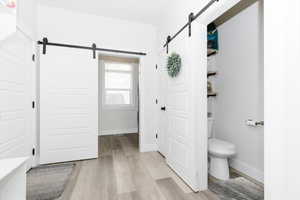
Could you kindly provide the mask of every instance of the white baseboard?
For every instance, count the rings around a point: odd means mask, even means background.
[[[148,152],[157,151],[158,149],[158,147],[156,143],[152,144],[140,144],[140,152]]]
[[[134,128],[130,129],[120,129],[112,130],[108,130],[100,131],[102,132],[98,135],[114,135],[123,134],[134,133],[138,133],[138,128]]]
[[[264,172],[255,168],[251,166],[246,163],[236,159],[232,159],[231,161],[230,159],[230,166],[235,169],[252,178],[259,182],[264,183]]]

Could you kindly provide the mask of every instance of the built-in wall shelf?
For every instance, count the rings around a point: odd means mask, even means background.
[[[207,73],[207,77],[213,76],[217,75],[217,72],[215,71],[208,71]]]
[[[216,54],[217,52],[217,50],[216,49],[212,49],[208,48],[207,51],[207,57],[209,57]]]
[[[216,97],[217,95],[217,93],[215,92],[211,92],[213,93],[209,93],[208,92],[207,97]]]

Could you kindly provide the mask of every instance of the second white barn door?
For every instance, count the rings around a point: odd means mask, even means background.
[[[168,164],[194,191],[205,190],[207,187],[207,123],[206,92],[206,45],[201,45],[206,43],[206,27],[195,23],[193,26],[193,36],[189,38],[184,32],[177,37],[169,46],[169,55],[164,55],[169,56],[174,52],[180,55],[182,62],[181,70],[177,77],[173,77],[167,76],[166,101],[167,125],[167,152],[166,159]]]
[[[40,164],[61,162],[77,160],[96,158],[98,154],[98,68],[97,59],[93,59],[91,51],[86,50],[66,48],[47,46],[47,55],[41,54],[40,63]]]

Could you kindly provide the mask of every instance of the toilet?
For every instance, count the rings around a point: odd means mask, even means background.
[[[229,168],[228,159],[236,154],[235,145],[225,141],[213,138],[212,139],[212,134],[213,118],[208,118],[208,154],[210,162],[209,167],[209,174],[214,177],[221,180],[228,180],[229,178]]]

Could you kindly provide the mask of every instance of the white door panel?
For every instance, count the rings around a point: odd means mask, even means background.
[[[158,89],[159,91],[158,106],[159,110],[158,139],[158,151],[164,156],[166,156],[167,152],[167,115],[166,111],[165,111],[160,108],[165,107],[166,107],[166,99],[167,79],[167,71],[166,67],[164,63],[165,60],[163,60],[158,67],[159,85]]]
[[[32,46],[32,42],[25,37],[20,33],[15,33],[5,40],[0,42],[0,159],[10,157],[30,157],[27,168],[28,170],[32,164],[33,133],[31,124],[32,122],[32,114],[33,110],[31,107],[31,80],[30,80],[34,67],[33,63],[31,60],[31,55],[33,51]]]
[[[98,153],[98,141],[97,137],[98,123],[98,68],[97,59],[93,59],[91,51],[76,49],[53,47],[47,47],[47,55],[41,55],[40,84],[41,82],[40,93],[40,155],[40,162],[43,164],[85,159],[96,158]]]
[[[189,75],[189,67],[187,64],[187,59],[189,59],[187,53],[186,42],[187,38],[180,36],[182,37],[175,41],[170,49],[170,53],[174,52],[178,53],[181,57],[183,66],[180,72],[176,78],[172,78],[168,76],[167,81],[166,101],[167,101],[167,122],[168,145],[167,162],[193,189],[198,187],[196,183],[195,161],[193,158],[194,155],[192,151],[194,150],[194,145],[192,145],[192,140],[190,140],[192,132],[190,124],[191,120],[191,116],[189,112],[189,107],[190,89],[188,86],[188,81],[190,81],[187,76]]]
[[[165,91],[166,95],[167,127],[167,146],[168,146],[166,158],[168,165],[195,191],[203,190],[207,189],[207,139],[206,118],[207,114],[206,95],[206,45],[201,47],[201,44],[206,44],[206,27],[199,24],[193,26],[193,36],[189,38],[183,33],[178,36],[169,46],[169,55],[173,52],[177,53],[181,56],[182,62],[181,70],[177,77],[173,78],[166,76],[167,86]],[[167,60],[167,54],[164,60]]]

